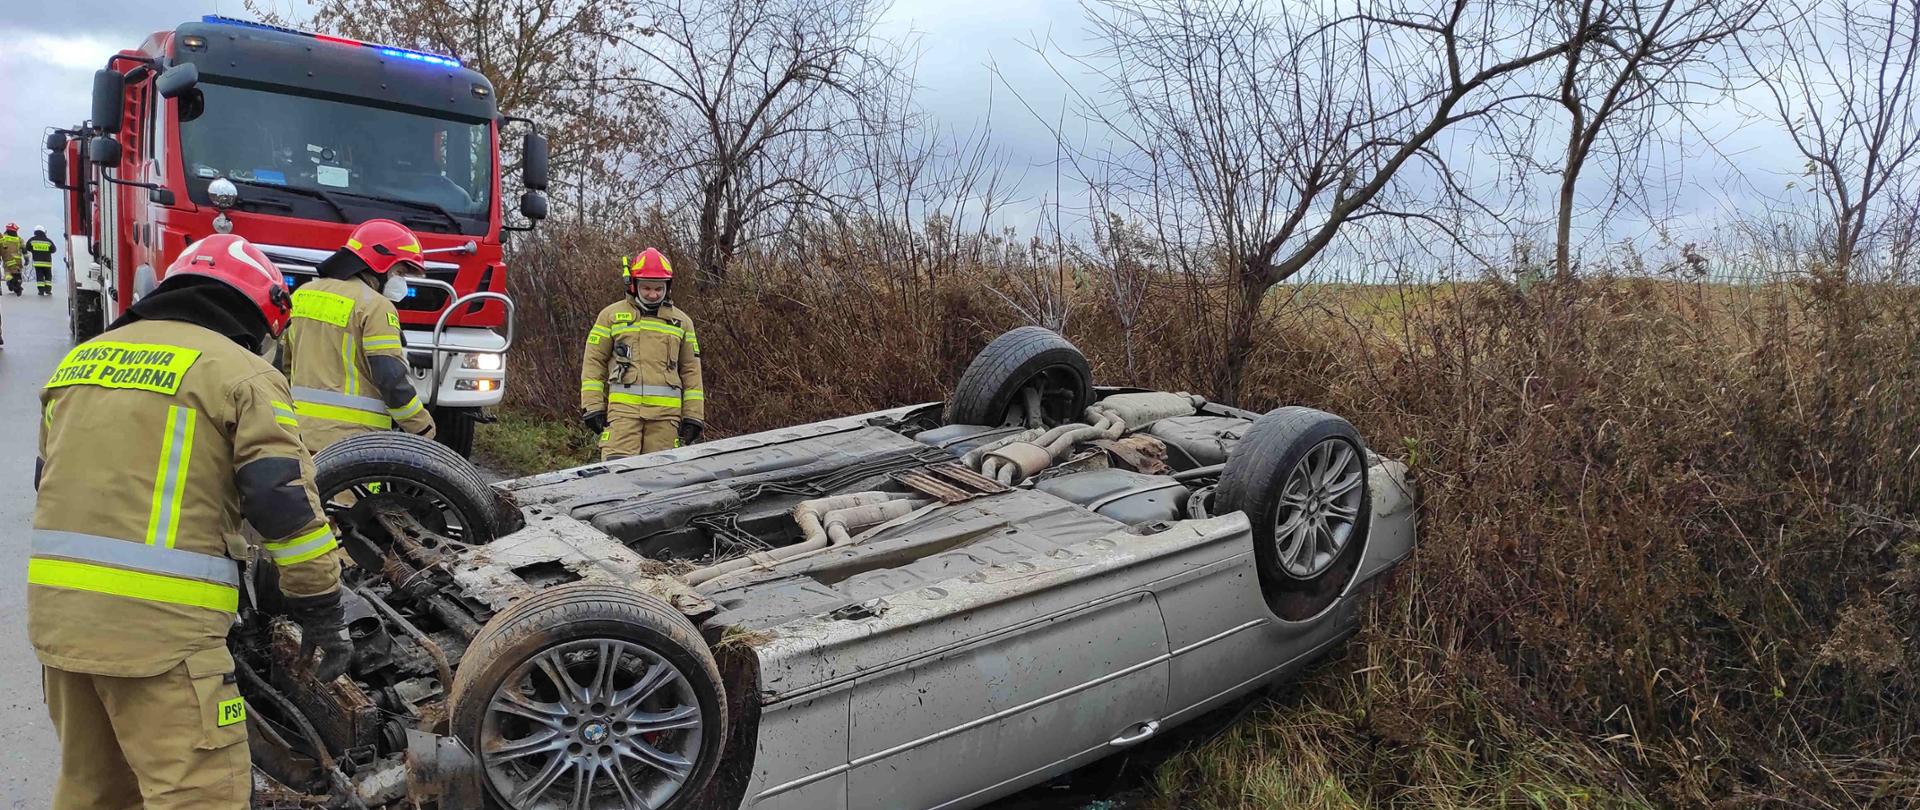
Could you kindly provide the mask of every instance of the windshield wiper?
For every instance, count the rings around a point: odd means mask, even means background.
[[[347,196],[430,212],[436,214],[445,219],[455,233],[461,232],[462,224],[450,211],[442,206],[432,202],[401,199],[355,192],[338,192]]]
[[[343,205],[329,193],[316,189],[263,182],[255,180],[229,177],[225,179],[238,184],[287,192],[320,200],[332,208],[343,223],[352,222]]]

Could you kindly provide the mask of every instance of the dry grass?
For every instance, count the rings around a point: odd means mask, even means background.
[[[1169,762],[1157,776],[1155,807],[1900,807],[1920,805],[1920,473],[1920,289],[1866,285],[1820,275],[1744,285],[1614,277],[1517,291],[1488,281],[1429,287],[1301,289],[1270,306],[1238,403],[1254,409],[1301,403],[1347,415],[1378,450],[1410,460],[1422,489],[1422,545],[1344,657],[1222,738]],[[976,349],[1019,318],[985,287],[1010,288],[1020,268],[966,263],[913,278],[886,268],[806,267],[747,261],[724,290],[675,290],[700,325],[713,429],[724,436],[942,396]],[[1206,292],[1168,280],[1135,324],[1131,368],[1121,348],[1127,339],[1096,282],[1079,285],[1068,333],[1091,357],[1101,380],[1211,394],[1219,355],[1204,326],[1217,319]],[[516,404],[526,412],[572,419],[579,343],[592,313],[618,293],[609,268],[581,268],[535,245],[515,281],[530,333],[513,360]]]

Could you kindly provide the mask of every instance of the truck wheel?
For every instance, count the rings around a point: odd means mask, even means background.
[[[78,344],[91,339],[101,333],[104,329],[101,293],[75,289],[69,297],[70,330],[73,343]]]
[[[463,457],[471,459],[476,421],[474,417],[476,409],[434,406],[431,411],[436,427],[436,440]]]
[[[1042,327],[1030,326],[1013,329],[992,340],[973,360],[962,375],[947,409],[947,423],[992,426],[1025,423],[1025,402],[1028,388],[1038,393],[1042,411],[1041,423],[1049,427],[1079,420],[1092,400],[1091,369],[1084,355],[1064,337]]]
[[[318,491],[329,515],[347,529],[372,519],[372,509],[382,504],[399,504],[426,528],[453,540],[473,544],[488,543],[502,532],[504,511],[499,506],[495,494],[472,464],[438,442],[406,433],[386,431],[360,434],[337,442],[314,456]]]
[[[1304,407],[1283,407],[1258,417],[1228,458],[1214,499],[1214,514],[1243,511],[1251,524],[1256,566],[1269,605],[1283,619],[1302,621],[1313,618],[1333,604],[1357,571],[1368,530],[1371,506],[1367,484],[1367,457],[1363,442],[1349,422],[1335,415]]]
[[[495,803],[512,810],[555,807],[686,808],[698,800],[715,770],[727,732],[726,706],[716,661],[695,628],[684,616],[657,598],[622,587],[573,582],[543,591],[501,612],[480,631],[463,656],[450,696],[452,732],[476,753],[487,789]]]

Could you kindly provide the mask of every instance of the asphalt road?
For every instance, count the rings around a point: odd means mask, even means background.
[[[0,296],[0,332],[6,342],[0,353],[0,617],[0,725],[0,808],[49,808],[57,764],[56,739],[42,702],[40,668],[26,636],[25,576],[34,497],[32,474],[37,438],[38,391],[69,346],[66,296],[57,283],[53,297],[35,297],[30,283],[24,297]]]

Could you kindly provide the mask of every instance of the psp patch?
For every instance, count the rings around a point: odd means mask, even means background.
[[[401,325],[396,313],[387,313],[387,319],[389,323],[393,328],[398,329]]]
[[[50,388],[78,385],[91,385],[112,388],[145,390],[168,395],[176,394],[188,370],[200,356],[199,350],[162,344],[127,343],[95,340],[71,349],[56,370],[45,387]]]
[[[231,699],[219,702],[217,710],[217,725],[221,727],[229,726],[246,720],[246,710],[243,698],[236,697]]]

